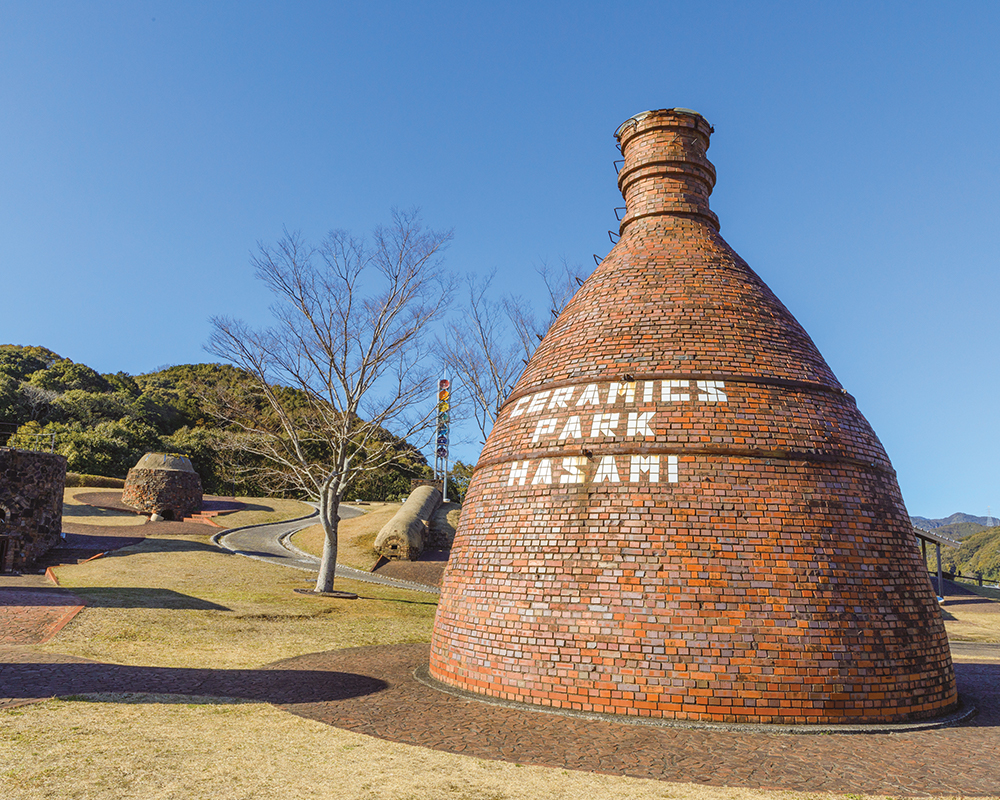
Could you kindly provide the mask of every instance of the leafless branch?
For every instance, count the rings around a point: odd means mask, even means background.
[[[307,244],[299,234],[287,232],[274,248],[260,243],[250,263],[274,297],[272,326],[261,330],[225,316],[213,317],[208,351],[251,374],[258,394],[250,398],[219,396],[213,406],[232,434],[227,446],[267,459],[272,468],[267,477],[281,485],[297,487],[318,501],[327,539],[316,591],[331,591],[336,560],[337,512],[342,495],[359,476],[392,463],[401,456],[397,442],[386,440],[386,430],[405,440],[430,426],[433,394],[425,340],[430,326],[441,316],[451,290],[440,259],[452,234],[423,230],[416,211],[393,211],[391,225],[376,227],[370,242],[332,230],[316,248]]]
[[[507,295],[495,300],[492,290],[495,272],[480,280],[470,276],[466,282],[466,298],[460,307],[459,316],[448,323],[438,345],[447,368],[457,385],[458,409],[464,408],[470,413],[485,441],[503,404],[538,344],[582,281],[582,269],[570,266],[563,258],[560,268],[554,269],[543,263],[537,270],[546,289],[548,313],[539,316],[535,314],[530,303],[521,295]]]

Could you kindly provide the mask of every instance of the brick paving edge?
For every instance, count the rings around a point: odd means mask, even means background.
[[[85,603],[73,594],[75,599],[80,601],[80,604],[75,606],[66,606],[69,610],[59,619],[45,628],[43,628],[42,637],[36,644],[42,644],[47,642],[63,629],[76,615],[86,608]]]
[[[747,733],[813,735],[844,734],[882,734],[905,733],[957,726],[978,714],[976,706],[959,697],[959,707],[954,711],[939,718],[908,723],[853,725],[796,725],[702,722],[682,720],[671,720],[583,711],[535,705],[480,695],[442,683],[431,676],[426,663],[413,670],[413,679],[432,689],[464,700],[516,710],[601,721],[659,728],[688,729]]]

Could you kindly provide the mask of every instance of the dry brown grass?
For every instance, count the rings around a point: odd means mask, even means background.
[[[276,522],[302,517],[312,513],[314,509],[305,503],[291,499],[242,497],[237,499],[246,505],[242,510],[219,515],[213,519],[220,527],[232,528]],[[143,515],[130,512],[97,508],[78,501],[77,495],[95,492],[94,486],[67,487],[64,491],[63,517],[68,521],[84,524],[123,526],[143,525],[148,519]]]
[[[624,778],[481,760],[379,740],[290,715],[268,705],[152,695],[105,695],[69,701],[53,701],[0,712],[0,797],[33,800],[55,797],[85,800],[109,798],[210,798],[214,800],[273,798],[478,800],[598,798],[621,799],[824,800],[838,795],[722,788]],[[357,645],[428,640],[434,607],[426,596],[354,584],[362,601],[323,601],[294,595],[290,589],[311,583],[305,574],[228,554],[212,546],[205,538],[160,536],[96,561],[58,569],[60,581],[86,598],[91,605],[43,649],[124,664],[221,668],[252,667],[302,653]],[[344,538],[360,548],[395,511],[396,505],[344,523]],[[228,514],[230,525],[250,524],[248,515],[299,515],[300,508],[259,500],[240,517]],[[997,634],[997,623],[988,614],[954,607],[949,626],[974,623]]]
[[[207,800],[262,800],[268,798],[336,798],[340,800],[503,800],[529,797],[538,800],[647,800],[670,798],[680,800],[824,800],[842,795],[733,789],[643,780],[482,760],[394,743],[325,726],[260,704],[206,703],[203,699],[149,696],[97,695],[90,701],[53,701],[0,713],[0,797],[36,800],[58,797],[73,800],[120,798]]]
[[[399,503],[373,503],[363,507],[367,512],[361,516],[342,520],[338,527],[338,562],[359,569],[370,571],[378,559],[378,555],[374,552],[374,541],[382,527],[389,522],[402,505]],[[314,525],[295,534],[292,538],[293,544],[304,551],[318,556],[322,555],[324,534],[321,525]]]
[[[960,642],[1000,643],[1000,603],[994,601],[987,604],[964,605],[960,604],[946,604],[942,607],[945,617],[945,627],[950,640]]]
[[[435,604],[427,595],[345,581],[337,584],[362,596],[355,601],[310,598],[292,592],[312,584],[309,574],[228,553],[212,545],[206,537],[177,537],[157,536],[94,561],[55,569],[60,584],[80,595],[88,605],[57,637],[38,649],[131,665],[248,668],[304,653],[364,645],[429,640]]]

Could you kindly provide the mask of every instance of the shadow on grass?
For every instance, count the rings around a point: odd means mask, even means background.
[[[964,701],[974,704],[978,713],[969,721],[964,723],[963,727],[1000,727],[1000,697],[994,688],[1000,684],[1000,663],[969,663],[957,662],[953,665],[960,695]]]
[[[395,603],[416,605],[437,606],[439,601],[422,601],[388,597],[375,597],[358,594],[358,599],[363,600],[369,600],[381,602]],[[385,587],[391,589],[396,587]]]
[[[166,589],[138,587],[85,587],[72,589],[73,594],[80,597],[89,608],[151,608],[185,610],[207,610],[230,611],[231,609],[199,598]]]
[[[270,512],[274,511],[273,507],[265,505],[245,502],[239,503],[239,508],[234,508],[233,511],[263,511]]]
[[[68,552],[84,551],[96,554],[138,544],[145,538],[145,534],[140,527],[132,528],[126,528],[87,530],[81,531],[78,526],[68,527],[64,526],[61,541],[45,555],[55,557]]]
[[[76,605],[75,597],[79,597],[78,593],[56,587],[6,587],[0,587],[0,606],[43,607],[51,606],[56,607],[71,605]]]
[[[946,607],[951,607],[967,605],[971,605],[1000,613],[1000,603],[983,596],[974,596],[970,597],[949,597],[946,601]]]
[[[138,703],[164,701],[144,695],[166,695],[182,697],[223,698],[278,704],[320,703],[347,699],[372,694],[389,688],[384,681],[358,674],[328,671],[283,669],[226,670],[144,667],[78,662],[74,663],[28,663],[0,664],[0,683],[5,697],[14,700],[44,699],[56,696],[77,698],[84,695],[115,695],[113,702]]]
[[[219,555],[227,555],[228,553],[214,545],[207,539],[203,541],[194,538],[168,539],[150,537],[138,541],[133,545],[129,545],[127,550],[117,549],[105,553],[101,558],[115,558],[148,553],[165,553],[198,552],[211,553]]]

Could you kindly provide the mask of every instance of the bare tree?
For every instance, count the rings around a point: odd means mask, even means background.
[[[469,276],[466,281],[467,299],[460,307],[461,316],[448,323],[439,347],[447,369],[458,384],[457,405],[468,409],[485,441],[503,404],[538,344],[583,281],[582,270],[563,261],[557,270],[544,263],[536,270],[541,277],[547,293],[548,312],[538,316],[523,296],[509,294],[496,299],[491,292],[495,270],[482,280]]]
[[[513,301],[492,299],[490,292],[495,272],[481,280],[469,275],[466,280],[467,297],[460,307],[460,315],[446,325],[443,339],[439,344],[445,366],[453,381],[453,418],[456,410],[468,409],[484,439],[491,428],[502,403],[511,390],[530,353],[512,334],[515,326],[509,311],[517,308]]]
[[[338,510],[345,491],[364,473],[383,468],[410,454],[399,442],[430,430],[434,394],[425,338],[430,324],[440,316],[449,291],[441,268],[441,255],[452,234],[423,230],[416,212],[394,212],[391,226],[376,228],[370,243],[333,230],[316,249],[307,246],[297,234],[286,234],[274,249],[261,244],[252,261],[257,275],[277,299],[272,308],[275,324],[260,330],[228,317],[215,317],[207,350],[251,374],[258,396],[227,395],[217,405],[217,414],[228,423],[238,449],[267,459],[271,485],[296,488],[317,501],[326,540],[315,592],[333,592],[338,543]]]

